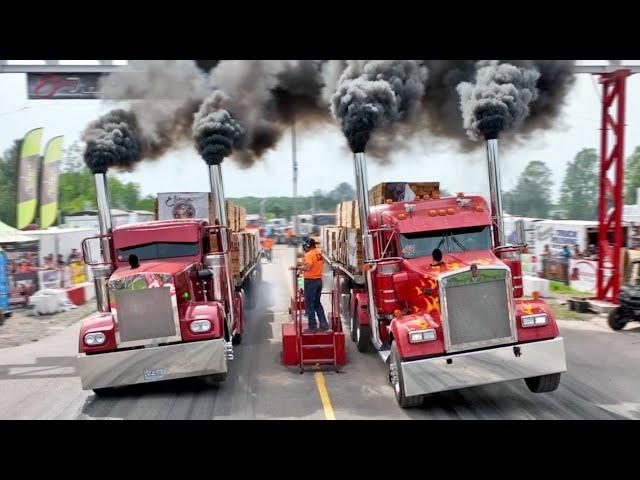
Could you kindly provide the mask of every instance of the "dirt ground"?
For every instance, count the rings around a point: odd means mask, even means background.
[[[0,328],[0,349],[21,345],[32,342],[35,342],[61,330],[96,311],[96,306],[95,299],[77,308],[67,312],[62,312],[57,314],[40,316],[36,315],[31,315],[30,309],[20,309],[14,310],[10,318],[6,318]]]

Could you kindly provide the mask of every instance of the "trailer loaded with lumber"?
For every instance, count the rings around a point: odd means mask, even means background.
[[[363,273],[364,257],[358,205],[358,201],[345,201],[338,204],[336,208],[336,227],[323,227],[321,234],[321,247],[325,260],[333,264],[359,283],[363,282]],[[369,191],[370,206],[385,204],[401,201],[439,199],[439,182],[385,182],[374,186]]]
[[[225,205],[228,225],[231,235],[230,255],[231,259],[231,268],[236,286],[241,286],[245,280],[259,265],[260,251],[259,233],[258,229],[246,229],[246,209],[227,200]],[[201,218],[207,220],[213,225],[216,217],[211,194],[206,192],[190,193],[170,193],[159,193],[157,198],[156,209],[158,220],[164,220],[178,218]],[[218,236],[214,234],[209,237],[213,248],[217,249]]]

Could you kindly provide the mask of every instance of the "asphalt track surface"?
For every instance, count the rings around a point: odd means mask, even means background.
[[[359,353],[347,337],[348,364],[339,373],[329,370],[301,374],[295,369],[281,366],[281,324],[288,320],[288,306],[292,289],[289,268],[293,262],[293,248],[277,247],[272,263],[263,265],[263,282],[259,304],[249,314],[246,333],[240,346],[236,347],[228,378],[220,387],[205,386],[198,378],[125,387],[111,396],[103,398],[82,390],[76,369],[78,323],[40,341],[20,346],[0,349],[0,419],[327,419],[639,419],[640,414],[640,328],[631,325],[619,332],[612,332],[603,320],[559,322],[567,353],[568,370],[556,392],[532,395],[521,380],[430,395],[421,408],[404,410],[398,407],[387,379],[386,369],[376,353]]]

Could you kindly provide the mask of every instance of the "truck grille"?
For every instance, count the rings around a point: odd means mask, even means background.
[[[132,290],[115,290],[114,292],[117,309],[118,331],[121,342],[132,342],[142,340],[172,337],[176,335],[176,330],[169,286],[153,288],[147,288]]]
[[[445,277],[441,281],[443,292],[443,307],[446,350],[450,352],[516,342],[513,321],[513,315],[510,307],[512,302],[507,270],[500,269],[478,269],[475,280],[469,270]]]

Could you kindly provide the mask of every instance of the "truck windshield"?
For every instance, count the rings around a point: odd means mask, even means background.
[[[199,254],[199,247],[198,243],[184,243],[162,242],[156,242],[147,244],[123,248],[117,250],[117,257],[119,261],[127,261],[130,254],[135,254],[139,260],[161,259],[177,257],[191,256]]]
[[[430,256],[435,248],[439,248],[444,253],[450,252],[450,253],[474,250],[481,250],[491,248],[491,231],[490,226],[480,226],[458,229],[443,230],[430,232],[420,232],[401,234],[400,239],[402,255],[405,258],[410,258],[426,256]]]

